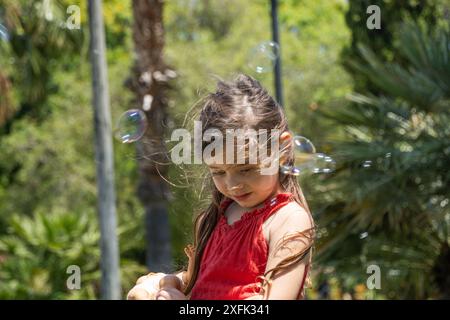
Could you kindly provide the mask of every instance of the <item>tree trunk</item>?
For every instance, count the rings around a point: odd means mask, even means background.
[[[12,103],[10,97],[11,88],[11,84],[9,80],[6,75],[4,75],[0,70],[0,128],[4,124],[11,115],[12,113]]]
[[[90,0],[88,4],[90,39],[90,52],[92,68],[92,80],[95,134],[95,146],[97,181],[98,197],[98,211],[100,231],[101,259],[100,263],[102,275],[101,282],[101,299],[116,300],[121,299],[121,295],[119,246],[117,235],[116,209],[115,205],[116,199],[114,185],[114,157],[111,133],[110,105],[108,84],[104,27],[102,16],[102,0]]]
[[[450,247],[448,243],[447,243],[445,239],[441,246],[440,253],[434,264],[433,270],[432,270],[435,282],[439,291],[439,295],[438,299],[443,299],[447,300],[450,299]]]
[[[137,191],[138,196],[145,208],[145,221],[147,246],[146,259],[146,265],[151,271],[171,272],[171,243],[170,228],[168,216],[167,203],[171,196],[170,191],[167,184],[161,176],[167,177],[168,167],[167,153],[163,135],[168,118],[167,113],[167,103],[166,92],[169,87],[168,81],[175,76],[174,71],[168,69],[163,60],[164,37],[163,20],[163,0],[133,0],[133,13],[134,17],[133,34],[135,57],[131,78],[127,82],[127,86],[135,93],[134,108],[142,109],[147,117],[148,127],[142,139],[136,144],[137,148],[139,167],[139,181]]]

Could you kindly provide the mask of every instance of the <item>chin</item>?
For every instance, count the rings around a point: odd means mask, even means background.
[[[253,203],[254,202],[244,201],[240,201],[236,200],[236,202],[238,202],[241,206],[242,207],[246,208],[247,207],[249,208],[254,206]]]
[[[241,207],[246,208],[252,208],[257,206],[264,201],[259,201],[255,200],[251,199],[253,200],[247,200],[237,201]]]

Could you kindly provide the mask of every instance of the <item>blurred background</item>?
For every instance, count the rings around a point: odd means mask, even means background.
[[[307,299],[450,299],[450,160],[450,2],[446,0],[372,0],[278,0],[279,51],[274,59],[264,48],[272,39],[271,0],[204,0],[136,1],[104,0],[103,9],[112,129],[121,130],[124,111],[140,108],[147,120],[136,142],[113,138],[113,150],[117,227],[108,232],[117,236],[120,261],[120,298],[124,298],[139,276],[149,271],[173,272],[187,266],[183,247],[192,241],[192,218],[208,201],[208,188],[202,184],[199,165],[184,169],[163,158],[172,130],[186,126],[185,117],[200,98],[215,88],[215,75],[228,80],[240,71],[258,79],[275,98],[273,63],[279,61],[284,106],[292,132],[312,140],[318,152],[328,154],[336,163],[332,170],[298,176],[318,226],[311,287],[307,291]],[[0,299],[101,299],[101,253],[95,147],[95,134],[88,6],[85,0],[0,0]],[[72,281],[73,266],[79,270],[79,283]]]

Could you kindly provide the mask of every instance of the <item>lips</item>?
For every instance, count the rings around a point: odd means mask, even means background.
[[[243,194],[238,196],[233,196],[238,199],[243,199],[247,197],[247,196],[251,194],[249,193],[245,193],[247,194]]]

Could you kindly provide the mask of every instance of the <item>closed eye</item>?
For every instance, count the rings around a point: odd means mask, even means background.
[[[241,173],[246,174],[244,173],[254,172],[256,173],[260,171],[260,168],[258,167],[251,167],[249,168],[248,168],[240,170]]]

